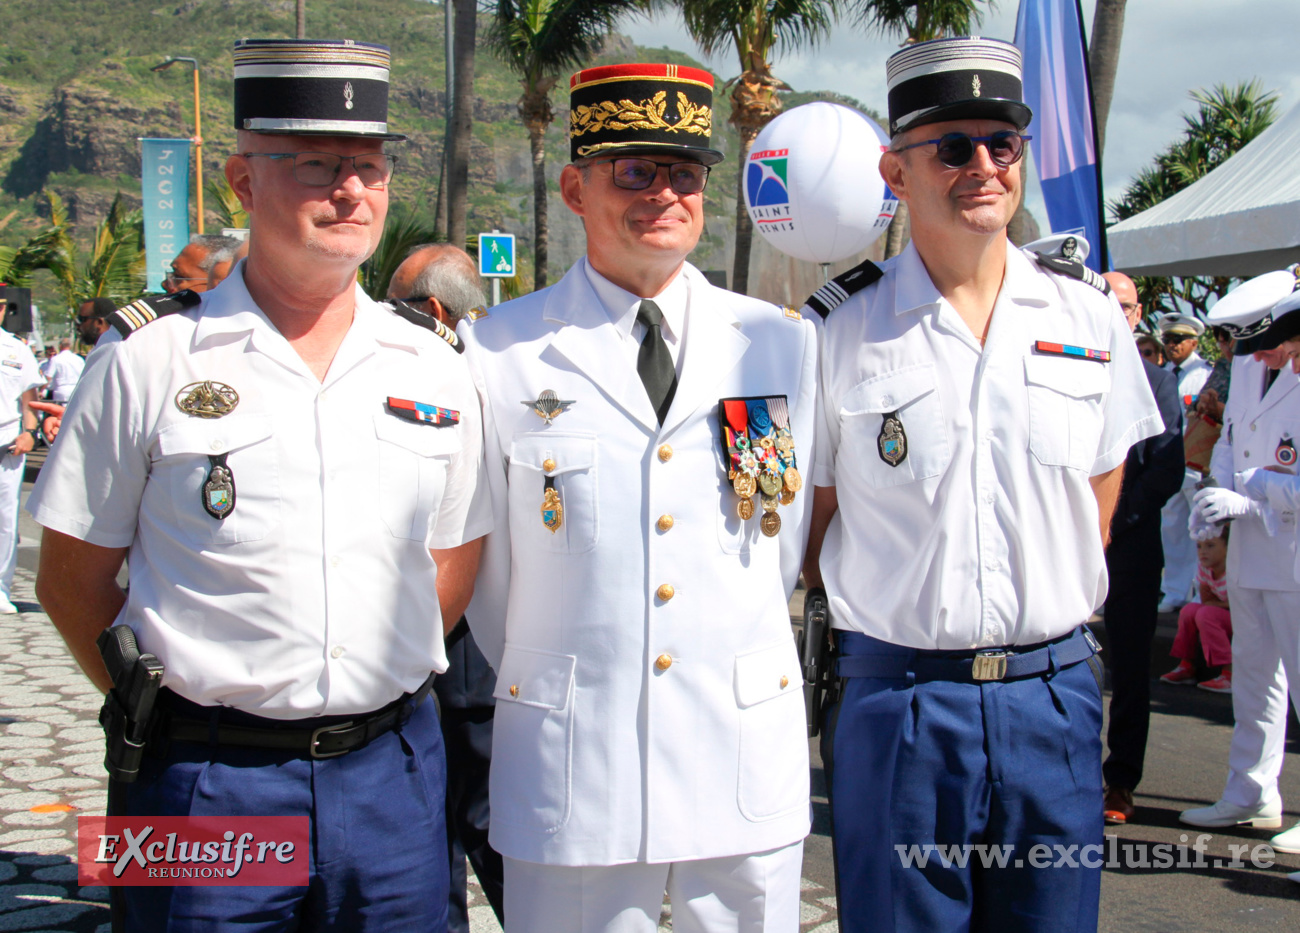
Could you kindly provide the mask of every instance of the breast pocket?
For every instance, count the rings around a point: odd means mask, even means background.
[[[1103,363],[1050,356],[1028,356],[1024,360],[1030,419],[1030,449],[1034,457],[1043,465],[1068,467],[1090,472],[1097,455],[1103,426],[1103,402],[1110,388],[1110,371]]]
[[[942,402],[933,365],[926,364],[884,374],[857,385],[845,395],[840,411],[841,443],[837,458],[837,470],[862,477],[871,487],[882,488],[910,483],[942,474],[949,464],[951,455]],[[892,465],[882,453],[882,436],[887,416],[892,416],[901,426],[904,456]],[[898,437],[887,438],[896,446]]]
[[[580,554],[595,548],[599,533],[596,439],[594,435],[547,433],[518,435],[511,442],[509,468],[509,501],[512,535],[522,535],[529,545],[555,553]],[[553,531],[543,520],[542,509],[549,477],[558,495],[562,511],[559,526]]]
[[[375,416],[374,423],[378,440],[379,510],[384,523],[395,537],[427,541],[436,522],[440,503],[444,492],[448,462],[460,449],[459,435],[454,428],[443,428],[410,422],[386,414]]]
[[[177,536],[195,547],[235,544],[263,539],[280,520],[279,459],[273,439],[273,425],[269,415],[247,415],[208,420],[195,419],[176,423],[161,431],[158,438],[159,459],[152,465],[152,479],[166,484],[173,509]],[[223,519],[215,518],[204,509],[204,487],[213,466],[212,457],[224,455],[235,489],[233,510]]]
[[[571,805],[571,784],[575,657],[506,644],[493,697],[497,700],[494,727],[493,760],[490,790],[493,820],[542,832],[555,832],[568,822]]]

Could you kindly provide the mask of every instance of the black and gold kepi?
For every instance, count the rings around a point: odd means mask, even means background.
[[[387,122],[390,58],[388,46],[350,40],[240,39],[234,48],[234,127],[263,134],[365,137],[386,140],[402,140],[407,137],[389,131]]]
[[[609,154],[625,155],[661,153],[688,157],[710,166],[723,160],[723,153],[710,147],[713,112],[713,75],[701,69],[667,64],[623,64],[585,69],[571,76],[570,144],[572,160]]]
[[[1017,47],[1004,41],[979,37],[960,36],[915,43],[893,54],[887,62],[888,108],[891,136],[916,126],[956,119],[981,119],[1004,121],[1023,131],[1031,121],[1032,111],[1023,101],[1022,56]]]

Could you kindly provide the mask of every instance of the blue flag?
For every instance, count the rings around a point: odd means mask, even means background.
[[[1015,42],[1024,57],[1024,97],[1034,114],[1029,134],[1035,136],[1031,144],[1052,233],[1081,233],[1092,247],[1086,264],[1096,271],[1108,271],[1104,238],[1099,164],[1086,48],[1078,0],[1021,0],[1017,18]]]
[[[191,139],[140,139],[142,147],[142,193],[146,256],[146,289],[150,292],[163,292],[163,279],[169,275],[172,260],[189,242],[189,168]]]

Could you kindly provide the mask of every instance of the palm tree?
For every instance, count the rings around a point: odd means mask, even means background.
[[[744,166],[752,144],[759,132],[783,108],[777,92],[790,89],[772,74],[770,59],[774,50],[791,48],[805,43],[814,44],[826,36],[837,17],[840,0],[680,0],[686,29],[707,56],[731,46],[739,57],[741,74],[732,81],[730,122],[739,135],[736,225],[732,280],[732,291],[747,294],[753,227],[744,199]]]
[[[219,173],[206,185],[212,209],[218,216],[221,226],[227,228],[245,228],[249,227],[247,214],[223,173]]]
[[[477,28],[477,0],[446,0],[454,4],[453,52],[454,56],[452,91],[452,99],[449,103],[450,133],[444,170],[448,213],[446,241],[463,249],[466,245],[468,196],[468,171],[474,96],[475,47]]]
[[[140,210],[127,210],[120,193],[115,197],[105,218],[97,224],[92,238],[90,254],[80,263],[76,249],[72,253],[73,265],[77,272],[67,297],[70,310],[77,301],[93,297],[110,297],[122,305],[143,293],[145,264],[142,214]]]
[[[533,170],[534,204],[534,284],[537,289],[547,285],[548,239],[547,187],[544,145],[545,132],[555,118],[549,95],[564,71],[578,68],[589,61],[623,14],[643,8],[645,0],[496,0],[489,40],[496,53],[518,74],[523,91],[517,106],[529,136]]]
[[[433,225],[427,223],[420,212],[406,204],[396,204],[389,210],[381,239],[375,251],[360,268],[362,288],[373,298],[380,301],[387,295],[387,288],[396,269],[415,246],[440,240]]]
[[[1124,17],[1127,0],[1098,0],[1094,14],[1089,55],[1089,69],[1092,86],[1094,115],[1098,142],[1099,158],[1104,150],[1105,132],[1113,94],[1121,43]]]
[[[857,0],[858,21],[870,30],[903,38],[905,45],[947,36],[968,35],[982,21],[981,3],[991,4],[991,0],[871,0]],[[902,251],[909,227],[907,206],[900,202],[888,229],[886,237],[885,259],[897,255]]]

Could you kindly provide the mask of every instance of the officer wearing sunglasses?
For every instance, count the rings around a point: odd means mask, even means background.
[[[823,756],[830,788],[841,930],[1003,929],[1029,916],[1040,929],[1095,931],[1100,889],[1100,858],[1071,867],[1042,867],[1029,856],[1033,844],[1102,847],[1101,670],[1091,635],[1082,626],[1107,592],[1103,550],[1129,446],[1163,429],[1138,355],[1110,287],[1078,261],[1018,250],[1005,230],[1022,197],[1021,164],[1031,112],[1021,99],[1021,53],[1007,42],[961,36],[912,45],[890,57],[887,67],[892,143],[879,162],[882,176],[910,212],[912,239],[904,253],[880,266],[864,263],[813,295],[808,306],[824,315],[813,521],[804,573],[810,587],[825,585],[831,609],[843,692],[823,720]],[[962,844],[974,840],[1013,847],[1016,861],[1004,867],[930,863],[925,869],[901,867],[898,854],[911,846]]]

